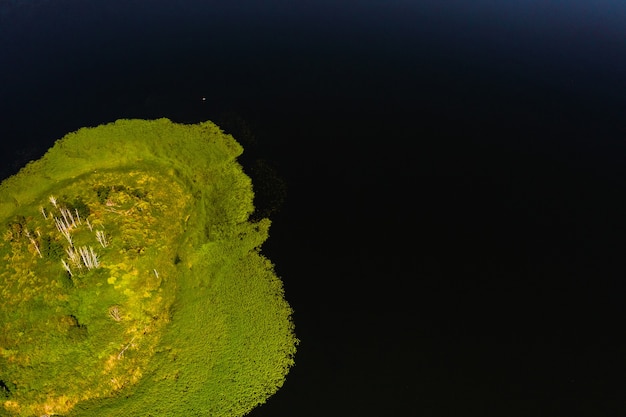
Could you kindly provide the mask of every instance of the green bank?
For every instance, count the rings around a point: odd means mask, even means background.
[[[242,416],[264,401],[281,387],[294,361],[297,343],[289,306],[272,263],[259,252],[268,235],[270,220],[252,221],[254,187],[237,160],[243,148],[211,122],[187,125],[162,120],[122,120],[93,128],[83,128],[60,139],[40,160],[34,161],[0,185],[0,258],[0,416],[62,416]]]

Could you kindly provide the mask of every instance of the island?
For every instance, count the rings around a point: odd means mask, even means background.
[[[31,162],[0,184],[0,258],[0,416],[120,417],[161,416],[243,416],[268,399],[282,386],[293,364],[297,346],[291,307],[285,299],[283,284],[275,271],[274,264],[261,253],[261,245],[269,237],[270,219],[253,219],[254,197],[253,183],[237,160],[244,150],[238,142],[210,121],[194,124],[177,124],[167,119],[147,120],[125,119],[95,127],[82,128],[57,140],[41,159]]]

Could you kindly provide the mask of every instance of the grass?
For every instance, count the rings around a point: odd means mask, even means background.
[[[289,307],[271,262],[259,253],[260,245],[268,238],[269,220],[247,221],[253,209],[253,186],[236,160],[243,148],[211,122],[185,126],[162,119],[153,121],[127,120],[74,132],[59,140],[41,160],[32,163],[0,185],[0,217],[5,225],[0,245],[0,296],[0,415],[19,416],[63,415],[68,416],[132,416],[177,415],[242,416],[272,395],[281,386],[292,364],[297,344]]]

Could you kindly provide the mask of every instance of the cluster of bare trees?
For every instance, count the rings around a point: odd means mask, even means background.
[[[97,255],[92,247],[82,246],[76,249],[72,245],[66,249],[66,252],[70,261],[71,265],[64,260],[61,261],[64,268],[72,277],[73,275],[71,267],[72,265],[80,270],[85,267],[89,270],[100,267],[100,263]]]
[[[60,217],[55,216],[51,214],[54,221],[57,229],[68,241],[70,245],[74,245],[73,244],[70,231],[78,226],[76,225],[82,224],[82,221],[78,212],[76,209],[74,214],[66,208],[62,207],[58,207],[58,204],[56,200],[53,196],[50,196],[50,200],[56,208],[58,208],[61,215]],[[44,208],[40,208],[42,213],[47,220],[48,216]]]
[[[64,269],[73,277],[72,267],[82,270],[84,267],[88,270],[98,268],[100,264],[97,254],[91,246],[83,246],[75,248],[71,233],[78,225],[82,225],[82,220],[77,209],[73,212],[64,207],[60,206],[58,202],[54,196],[50,196],[49,201],[59,212],[58,216],[46,211],[43,207],[40,210],[45,219],[52,218],[58,231],[65,237],[69,244],[66,250],[69,259],[69,263],[65,260],[61,260]],[[98,229],[95,233],[96,238],[102,247],[107,247],[109,243],[105,232]],[[84,219],[90,231],[93,231],[93,227],[88,219]],[[36,251],[41,255],[39,248],[36,244]]]
[[[82,246],[77,249],[73,247],[68,247],[66,251],[71,262],[77,267],[82,268],[83,264],[89,270],[99,267],[100,265],[97,255],[91,246]]]
[[[65,223],[60,219],[56,217],[54,217],[54,221],[58,231],[64,236],[71,246],[73,243],[70,231],[72,226]]]

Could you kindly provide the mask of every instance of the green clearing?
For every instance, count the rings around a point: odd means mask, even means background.
[[[163,120],[122,120],[93,128],[83,128],[60,139],[41,159],[30,163],[17,174],[0,184],[0,383],[0,416],[242,416],[274,394],[281,386],[294,361],[297,340],[280,279],[275,274],[273,264],[260,253],[261,244],[268,238],[270,220],[250,221],[254,196],[251,182],[236,159],[244,151],[237,142],[211,122],[189,125]]]

